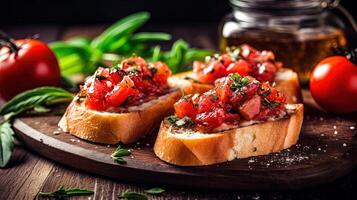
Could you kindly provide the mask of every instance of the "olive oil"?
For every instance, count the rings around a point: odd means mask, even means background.
[[[308,82],[311,71],[316,64],[323,59],[333,54],[334,50],[338,47],[344,47],[346,44],[346,38],[342,31],[339,29],[327,26],[322,28],[304,28],[297,31],[296,30],[289,33],[289,31],[285,32],[262,30],[251,30],[247,29],[243,31],[232,32],[227,36],[221,36],[220,43],[220,48],[223,52],[227,46],[237,46],[245,43],[250,45],[259,50],[270,50],[274,52],[277,60],[283,62],[284,67],[291,68],[299,74],[300,79],[303,83]]]

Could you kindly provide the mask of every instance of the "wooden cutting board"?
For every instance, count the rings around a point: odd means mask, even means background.
[[[28,148],[50,159],[71,167],[112,178],[140,184],[149,184],[167,186],[175,186],[187,188],[238,189],[268,189],[303,188],[331,181],[353,170],[357,163],[356,133],[357,123],[357,115],[339,116],[325,113],[317,109],[308,92],[304,90],[305,117],[299,143],[293,147],[282,152],[269,155],[237,160],[230,162],[209,166],[199,167],[179,167],[168,164],[158,159],[152,149],[155,138],[155,130],[148,136],[135,144],[124,147],[132,149],[132,155],[125,157],[127,164],[121,165],[113,162],[110,155],[117,146],[101,145],[84,141],[61,131],[57,126],[60,117],[53,114],[24,116],[14,121],[14,127],[18,136]]]

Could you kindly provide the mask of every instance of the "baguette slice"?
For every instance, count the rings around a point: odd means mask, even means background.
[[[302,102],[302,96],[300,87],[299,80],[297,73],[290,69],[286,68],[280,68],[276,75],[275,81],[276,85],[275,88],[282,92],[286,95],[286,102],[293,104]],[[197,78],[195,74],[191,71],[177,74],[169,78],[170,84],[181,88],[186,94],[203,93],[215,87],[211,84],[208,84],[197,82]]]
[[[182,96],[182,92],[178,89],[177,89],[167,94],[162,96],[157,99],[144,103],[138,106],[129,107],[128,112],[122,113],[117,113],[101,112],[89,109],[75,99],[71,102],[59,123],[59,127],[64,131],[76,136],[82,139],[98,143],[111,144],[116,144],[120,142],[125,144],[134,142],[152,130],[164,117],[173,113],[173,104]]]
[[[273,152],[277,152],[290,147],[297,143],[303,120],[303,104],[288,104],[287,108],[289,115],[285,118],[274,121],[269,121],[232,129],[215,133],[207,133],[195,132],[192,130],[180,130],[173,128],[169,122],[163,120],[154,147],[155,154],[162,160],[175,165],[184,166],[197,166],[214,164],[232,160],[236,158],[245,158],[253,156],[265,155]]]

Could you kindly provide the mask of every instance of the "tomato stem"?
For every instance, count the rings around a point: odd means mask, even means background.
[[[19,46],[16,45],[15,40],[2,31],[0,31],[0,47],[5,47],[9,48],[9,49],[12,53],[16,53],[20,50]]]

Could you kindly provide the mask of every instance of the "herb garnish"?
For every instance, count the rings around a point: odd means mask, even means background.
[[[144,194],[135,192],[127,191],[123,191],[119,196],[119,198],[125,198],[129,200],[146,200],[149,198]],[[165,192],[165,190],[161,188],[153,188],[145,190],[144,191],[145,193],[153,195],[157,195]]]
[[[195,60],[202,60],[213,52],[209,50],[191,48],[188,43],[181,39],[177,40],[172,46],[170,51],[165,51],[161,50],[160,46],[149,44],[163,41],[167,41],[171,40],[171,35],[166,33],[158,32],[135,32],[151,18],[149,12],[138,12],[121,19],[109,27],[98,36],[93,39],[82,37],[77,37],[64,41],[58,41],[50,44],[50,48],[54,51],[58,59],[61,70],[61,74],[66,77],[80,73],[88,75],[93,73],[100,66],[106,67],[105,62],[115,62],[125,57],[131,56],[134,54],[153,61],[163,61],[169,66],[173,74],[191,69],[184,66]]]
[[[149,198],[145,195],[140,193],[127,191],[122,192],[119,196],[119,198],[125,198],[129,200],[146,200]]]
[[[126,156],[131,154],[132,153],[128,150],[121,147],[121,145],[119,145],[111,155],[111,156],[113,160],[114,161],[120,164],[126,164],[126,160],[124,160],[123,156]]]
[[[186,116],[183,118],[181,118],[181,119],[174,115],[166,117],[166,119],[169,123],[175,127],[188,127],[194,125],[194,123],[191,118]]]
[[[89,195],[94,194],[94,191],[85,189],[73,188],[65,189],[63,185],[61,185],[56,191],[52,192],[40,192],[39,195],[47,197],[52,197],[61,199],[62,198],[73,196]]]
[[[231,80],[233,80],[233,82],[230,87],[231,90],[235,92],[239,91],[242,87],[247,85],[249,83],[250,79],[246,77],[243,77],[243,78],[237,73],[235,73],[230,76]]]
[[[5,167],[6,165],[9,161],[10,160],[14,144],[14,139],[13,134],[14,136],[14,132],[11,128],[11,125],[9,121],[10,120],[6,120],[0,123],[0,167]]]
[[[270,101],[266,98],[263,98],[264,101],[262,102],[264,106],[268,106],[269,108],[273,109],[279,106],[280,104],[280,103],[272,101]]]
[[[51,87],[42,87],[26,91],[17,95],[11,100],[4,105],[0,110],[0,115],[6,116],[4,121],[0,121],[0,167],[5,167],[10,160],[13,148],[14,136],[14,132],[11,128],[11,123],[14,117],[27,110],[33,109],[37,112],[49,112],[48,108],[42,107],[45,105],[49,105],[57,103],[65,102],[69,102],[74,98],[73,94],[61,88]]]

